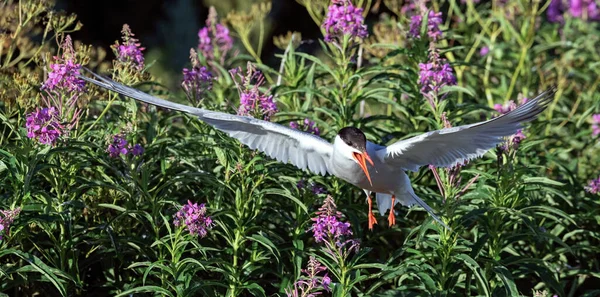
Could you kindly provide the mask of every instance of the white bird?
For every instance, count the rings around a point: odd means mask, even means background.
[[[418,171],[420,166],[451,167],[481,156],[489,150],[495,147],[507,137],[516,134],[522,127],[521,123],[530,121],[543,111],[554,96],[555,88],[550,88],[528,102],[505,114],[487,121],[428,132],[415,137],[399,141],[389,146],[381,146],[366,140],[364,133],[359,128],[347,127],[340,130],[332,144],[317,136],[270,122],[246,116],[235,115],[192,107],[164,100],[92,73],[96,79],[80,76],[84,80],[104,88],[143,102],[169,109],[185,112],[196,116],[202,121],[238,140],[252,149],[258,149],[270,157],[284,163],[290,163],[301,169],[320,175],[330,174],[342,179],[364,190],[366,194],[369,208],[369,230],[377,223],[372,211],[371,192],[375,192],[379,211],[382,216],[389,209],[388,221],[390,226],[395,224],[394,206],[399,203],[405,206],[420,205],[438,222],[446,228],[450,229],[421,198],[415,194],[406,171]]]

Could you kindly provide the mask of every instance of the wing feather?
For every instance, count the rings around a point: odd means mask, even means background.
[[[95,78],[78,76],[86,81],[136,100],[166,108],[185,112],[197,116],[201,120],[221,131],[238,140],[252,149],[257,149],[263,152],[268,156],[284,163],[290,162],[298,168],[322,175],[330,173],[329,163],[333,148],[330,143],[317,136],[273,123],[249,117],[229,114],[192,107],[163,100],[96,74],[88,70]]]
[[[431,165],[438,167],[450,167],[481,156],[490,149],[502,142],[504,137],[516,134],[522,127],[522,123],[533,120],[544,110],[554,97],[557,88],[552,87],[531,100],[508,113],[490,120],[473,124],[443,129],[430,132],[408,139],[400,141],[377,151],[377,157],[384,162],[391,166],[397,166],[406,170],[417,171],[420,166]]]

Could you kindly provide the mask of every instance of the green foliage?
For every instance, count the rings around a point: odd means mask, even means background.
[[[559,89],[548,110],[523,130],[527,138],[516,148],[496,149],[458,169],[424,169],[410,176],[417,194],[425,199],[455,231],[447,231],[421,210],[398,207],[397,225],[389,228],[382,218],[372,232],[367,229],[367,208],[363,191],[334,177],[315,176],[270,159],[189,116],[141,104],[88,85],[75,104],[82,111],[75,126],[54,145],[43,144],[27,135],[26,117],[38,107],[46,107],[50,94],[39,88],[46,80],[53,55],[62,56],[65,35],[80,28],[75,17],[54,10],[48,1],[3,1],[0,5],[0,187],[0,210],[21,208],[20,214],[0,240],[0,292],[12,296],[133,296],[285,296],[300,278],[311,255],[326,267],[332,281],[330,294],[337,296],[573,296],[600,296],[596,283],[599,277],[599,195],[584,192],[588,181],[598,177],[600,165],[598,136],[592,136],[591,116],[600,112],[599,24],[566,15],[563,23],[551,23],[546,19],[547,2],[531,1],[433,1],[426,6],[443,14],[444,37],[435,46],[454,69],[458,84],[442,88],[432,106],[419,91],[419,63],[426,63],[430,54],[426,26],[421,26],[421,40],[407,37],[410,21],[396,1],[354,1],[357,5],[382,16],[377,23],[369,23],[371,36],[362,43],[345,37],[337,44],[320,41],[321,51],[311,54],[301,51],[290,33],[276,70],[260,61],[269,4],[255,4],[249,13],[230,13],[226,21],[238,35],[235,48],[242,54],[219,57],[221,61],[198,60],[217,77],[198,106],[235,114],[239,97],[229,70],[250,62],[266,76],[267,85],[259,91],[274,95],[279,111],[271,120],[284,125],[309,118],[320,128],[321,136],[331,141],[339,129],[350,125],[362,129],[370,140],[384,145],[442,127],[447,119],[454,127],[492,117],[494,104],[530,97],[554,84]],[[312,219],[326,195],[296,184],[319,184],[333,197],[361,246],[354,252],[316,242],[311,231]],[[145,71],[114,59],[112,73],[115,80],[175,101],[185,101],[183,92],[170,94]],[[188,200],[205,204],[214,224],[205,237],[191,235],[185,227],[173,225],[174,215]],[[109,156],[107,146],[119,132],[145,149],[141,156]],[[102,52],[76,42],[74,57],[79,64],[100,69],[109,68]],[[300,1],[319,24],[324,20],[328,1]],[[52,95],[66,103],[68,91]],[[379,13],[384,5],[393,15]],[[490,52],[480,55],[483,46]]]

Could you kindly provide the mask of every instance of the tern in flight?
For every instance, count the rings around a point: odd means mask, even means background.
[[[394,206],[399,203],[405,206],[420,205],[438,222],[446,228],[450,229],[421,198],[415,194],[406,171],[418,171],[420,166],[451,167],[481,156],[489,150],[495,147],[507,137],[516,134],[522,127],[522,123],[532,120],[545,109],[554,96],[555,88],[551,88],[526,103],[507,113],[487,121],[428,132],[415,137],[399,141],[389,146],[383,146],[367,141],[365,135],[360,129],[353,127],[342,128],[331,143],[315,135],[270,122],[246,116],[242,116],[207,110],[175,103],[161,99],[92,73],[96,79],[80,76],[84,80],[104,88],[143,102],[165,108],[184,112],[196,116],[200,120],[238,140],[252,149],[260,150],[270,157],[284,163],[291,163],[297,167],[319,175],[332,174],[362,189],[366,193],[369,210],[368,221],[370,230],[377,221],[372,212],[371,192],[375,192],[379,212],[383,216],[389,209],[388,221],[390,226],[395,224]]]

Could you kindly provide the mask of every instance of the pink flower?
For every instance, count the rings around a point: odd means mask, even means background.
[[[600,176],[596,179],[590,180],[588,184],[589,185],[585,187],[585,191],[586,191],[592,194],[596,194],[600,193]]]
[[[56,91],[63,90],[79,93],[84,91],[85,82],[76,76],[80,75],[81,65],[74,62],[75,52],[72,43],[71,38],[68,34],[64,42],[61,46],[63,53],[61,57],[56,56],[52,58],[58,63],[50,64],[50,71],[47,79],[42,86],[42,90]]]
[[[307,118],[302,122],[291,122],[290,121],[289,126],[294,129],[304,131],[318,136],[320,135],[320,131],[318,127],[316,126],[315,122],[311,121]]]
[[[597,136],[600,135],[600,114],[595,114],[593,115],[592,116],[592,134],[593,136]]]
[[[482,57],[487,55],[489,52],[489,47],[485,46],[481,48],[480,51],[480,56],[482,56]]]
[[[303,275],[294,283],[292,290],[286,290],[286,295],[289,297],[313,297],[321,294],[322,290],[331,291],[330,284],[331,286],[331,279],[326,273],[324,276],[320,277],[321,272],[327,271],[327,268],[320,263],[314,256],[310,256],[307,268],[302,270]]]
[[[206,207],[204,203],[199,205],[188,200],[188,203],[185,205],[175,214],[174,225],[178,227],[183,226],[193,235],[197,235],[202,238],[206,236],[208,230],[212,229],[214,224],[211,218],[206,215]]]
[[[449,64],[440,64],[439,61],[432,61],[429,63],[419,63],[420,72],[419,79],[419,83],[422,87],[421,88],[421,93],[426,94],[432,92],[438,93],[443,86],[456,84],[456,79],[453,73],[453,70]]]
[[[208,60],[214,60],[216,52],[220,57],[224,57],[228,51],[232,49],[233,45],[233,40],[230,35],[229,29],[224,25],[217,22],[217,14],[215,9],[212,6],[209,11],[209,15],[206,21],[206,26],[200,29],[198,33],[199,40],[198,49],[201,54]]]
[[[117,158],[123,155],[131,154],[133,156],[138,156],[142,155],[144,151],[143,147],[139,144],[131,145],[130,143],[128,146],[128,142],[125,138],[125,134],[118,134],[111,137],[113,138],[106,151],[108,152],[110,157]]]
[[[2,235],[4,234],[2,233],[7,233],[10,227],[14,220],[19,214],[21,212],[21,208],[19,207],[12,210],[0,210],[0,240],[4,239],[3,238]]]
[[[274,114],[278,112],[278,109],[274,101],[273,95],[267,95],[261,92],[259,89],[264,83],[264,76],[249,63],[246,76],[242,76],[239,69],[233,69],[229,71],[235,83],[240,95],[240,105],[238,111],[238,115],[252,116],[261,118],[268,121]],[[255,83],[252,86],[251,83]]]
[[[132,37],[135,36],[128,25],[124,23],[122,33],[123,44],[116,44],[112,47],[115,48],[116,54],[118,60],[123,63],[132,65],[132,67],[139,71],[144,70],[144,57],[142,52],[145,48],[141,47],[138,39]]]
[[[328,195],[322,206],[317,213],[318,217],[312,219],[314,223],[310,229],[313,233],[314,238],[317,243],[325,241],[334,241],[339,247],[345,237],[352,235],[351,225],[349,223],[340,221],[342,214],[337,209],[332,196]]]
[[[430,10],[428,14],[427,33],[428,37],[432,40],[435,41],[440,40],[443,34],[439,27],[443,21],[441,12],[437,12],[437,13],[432,10]],[[419,39],[420,35],[421,24],[424,18],[420,15],[415,15],[411,17],[409,36]]]
[[[181,84],[187,95],[195,104],[199,103],[206,91],[211,91],[214,78],[210,72],[204,66],[200,67],[197,66],[190,69],[184,68],[183,71],[183,80]]]
[[[54,145],[58,138],[62,133],[63,126],[60,125],[57,114],[57,110],[54,106],[49,108],[38,108],[27,116],[26,121],[27,134],[28,138],[34,138],[43,144]]]
[[[501,146],[501,150],[507,151],[511,148],[510,144],[515,149],[519,148],[520,143],[527,137],[523,134],[522,130],[518,130],[516,134],[508,138],[507,142]],[[493,108],[502,115],[508,113],[513,110],[517,108],[517,104],[512,100],[511,100],[504,104],[495,104]],[[528,98],[524,98],[521,100],[521,104],[525,104],[528,100]]]
[[[322,26],[325,30],[325,41],[329,42],[333,42],[335,38],[343,38],[344,35],[348,35],[353,39],[357,39],[361,40],[367,37],[368,33],[366,24],[364,26],[363,8],[358,8],[352,5],[352,3],[348,0],[332,0],[333,4],[329,6],[327,16]]]

